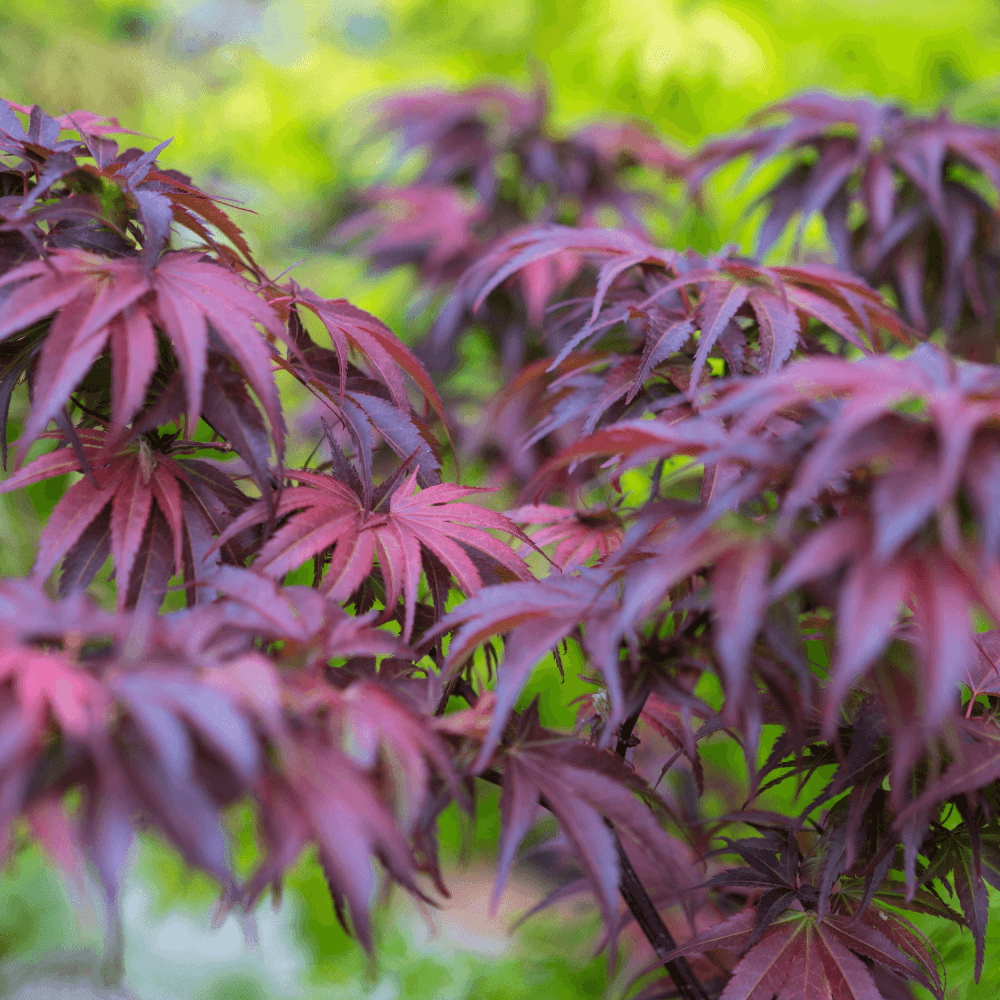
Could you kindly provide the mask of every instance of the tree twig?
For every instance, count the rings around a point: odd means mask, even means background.
[[[611,821],[605,818],[605,822],[613,832],[619,860],[620,872],[619,891],[636,921],[657,957],[661,959],[676,949],[677,945],[650,897],[629,858]],[[679,956],[664,963],[668,973],[676,986],[683,1000],[710,1000],[707,993],[685,957]],[[622,759],[631,745],[631,738],[648,695],[647,691],[642,695],[636,708],[625,720],[619,730],[616,752]]]

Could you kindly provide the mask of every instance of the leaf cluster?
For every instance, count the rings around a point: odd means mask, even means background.
[[[793,165],[768,193],[756,260],[657,247],[641,229],[512,223],[506,236],[481,249],[454,284],[428,343],[483,319],[489,329],[498,292],[547,307],[540,358],[526,362],[492,402],[478,444],[499,450],[506,474],[523,486],[521,506],[511,513],[553,552],[559,570],[539,581],[488,587],[449,614],[438,628],[454,628],[444,675],[460,677],[484,639],[504,637],[493,714],[475,768],[499,767],[517,742],[514,709],[536,663],[563,643],[579,644],[598,688],[581,708],[580,725],[596,746],[628,750],[636,723],[668,742],[674,752],[646,760],[688,797],[670,804],[672,822],[702,863],[734,851],[750,867],[717,871],[687,905],[741,911],[681,949],[656,953],[683,997],[699,995],[671,960],[726,949],[743,958],[726,968],[724,996],[897,996],[901,979],[943,990],[933,953],[899,911],[923,909],[971,928],[982,967],[987,884],[994,878],[984,851],[995,829],[994,710],[983,663],[994,643],[979,621],[998,622],[995,499],[998,370],[995,361],[996,316],[991,297],[1000,145],[995,130],[912,116],[876,103],[807,94],[768,111],[756,131],[710,143],[678,164],[692,189],[732,159],[752,153],[755,167],[780,153]],[[709,822],[696,802],[710,780],[699,744],[724,729],[742,745],[751,781],[722,820]],[[761,263],[792,218],[804,223],[821,212],[838,262]],[[760,807],[773,789],[824,782],[785,816]],[[520,829],[512,765],[504,765],[508,830]],[[429,143],[438,107],[413,103],[427,134],[410,123],[410,135]],[[942,325],[953,355],[924,344],[908,356],[904,349]],[[711,848],[730,829],[756,828],[761,840],[727,840],[732,851]],[[763,767],[757,754],[769,725],[780,734]],[[631,499],[624,484],[640,474],[652,490]],[[709,676],[722,685],[721,707],[702,695]],[[536,337],[520,312],[517,335]],[[564,823],[566,849],[581,855]]]
[[[262,273],[223,204],[157,161],[165,149],[117,151],[118,123],[82,111],[59,118],[0,102],[0,405],[17,444],[3,492],[71,476],[43,532],[29,579],[0,581],[0,836],[13,847],[21,819],[68,873],[96,872],[113,920],[130,841],[151,828],[219,884],[223,909],[252,908],[306,849],[314,850],[340,918],[370,945],[370,907],[390,882],[424,899],[443,892],[436,821],[450,802],[472,809],[476,778],[502,786],[495,903],[541,808],[554,815],[560,833],[547,846],[573,874],[545,903],[585,886],[595,894],[610,948],[636,925],[665,973],[639,996],[896,1000],[915,982],[943,998],[942,967],[906,913],[927,913],[970,928],[982,966],[989,886],[1000,887],[998,672],[1000,605],[1000,367],[919,341],[929,294],[948,329],[959,329],[989,280],[996,211],[958,166],[1000,177],[997,134],[861,103],[807,97],[781,106],[787,122],[682,158],[644,133],[606,125],[558,138],[547,123],[545,94],[484,87],[391,99],[381,121],[406,154],[426,153],[411,186],[360,192],[365,210],[346,224],[376,265],[414,264],[425,292],[444,298],[428,351],[440,359],[481,307],[512,375],[462,450],[490,460],[489,480],[523,488],[518,506],[504,514],[474,501],[486,489],[443,481],[447,410],[422,363],[382,322],[347,302]],[[731,158],[753,151],[759,161],[790,149],[803,158],[769,195],[761,249],[798,213],[823,212],[841,261],[784,263],[656,246],[634,169],[699,181]],[[537,665],[549,656],[587,671],[574,732],[554,731],[522,697]],[[290,468],[278,376],[301,384],[322,408],[311,467]],[[248,802],[259,820],[260,858],[241,878],[232,866],[226,811]],[[99,610],[82,592],[111,562],[117,607]],[[746,781],[719,771],[712,752],[722,742],[742,751]],[[916,299],[903,293],[912,241],[927,251]],[[842,206],[856,195],[864,214],[844,240]]]

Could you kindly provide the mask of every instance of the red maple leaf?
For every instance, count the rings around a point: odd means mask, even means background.
[[[608,630],[617,606],[608,575],[597,568],[574,574],[553,574],[543,580],[486,587],[454,610],[428,633],[428,638],[459,626],[452,638],[443,672],[454,676],[484,640],[503,634],[505,638],[505,654],[499,666],[495,710],[473,770],[480,771],[487,767],[508,722],[511,713],[532,669],[557,645],[576,632],[580,622],[587,621],[587,649],[608,685],[612,707],[609,734],[624,719],[624,703],[616,643]]]
[[[405,602],[404,641],[411,638],[424,549],[440,560],[466,594],[475,594],[482,585],[481,575],[465,547],[481,551],[520,580],[532,577],[522,559],[484,529],[503,531],[528,540],[508,518],[475,505],[453,502],[488,489],[441,483],[418,492],[416,469],[390,494],[388,511],[366,509],[357,493],[332,476],[300,470],[286,474],[304,485],[283,490],[277,509],[278,518],[294,514],[262,547],[253,568],[277,579],[332,547],[333,551],[320,590],[335,600],[345,601],[371,573],[376,556],[386,585],[386,610],[394,609],[400,598]],[[255,504],[220,536],[219,545],[247,527],[265,522],[270,514],[264,501]]]
[[[872,907],[855,920],[850,912],[834,914],[819,921],[815,912],[784,912],[745,953],[733,970],[724,994],[734,1000],[748,1000],[776,994],[789,1000],[883,1000],[883,993],[875,986],[871,962],[907,980],[917,981],[940,1000],[945,993],[937,965],[913,926],[890,910]],[[719,949],[743,951],[755,936],[753,910],[746,910],[694,938],[671,953],[670,957]]]
[[[293,282],[287,286],[289,294],[274,299],[274,304],[286,308],[300,305],[312,312],[321,320],[335,346],[339,363],[340,395],[342,400],[346,389],[350,350],[353,346],[366,357],[380,380],[389,388],[392,400],[399,409],[407,412],[410,407],[403,375],[408,375],[415,381],[434,410],[444,419],[443,405],[437,391],[422,365],[408,348],[379,320],[343,299],[327,300]]]
[[[593,554],[602,559],[618,547],[624,534],[623,522],[614,512],[605,510],[583,511],[543,504],[524,506],[508,511],[507,516],[517,523],[545,526],[531,536],[533,544],[540,547],[557,543],[552,559],[561,570],[572,565],[584,565]]]
[[[176,572],[186,577],[192,602],[197,587],[205,584],[218,558],[213,536],[231,523],[233,513],[250,503],[216,468],[196,459],[170,457],[165,450],[154,451],[146,437],[130,445],[109,450],[105,433],[81,428],[77,431],[92,474],[71,486],[56,505],[41,535],[31,577],[42,582],[62,560],[61,593],[87,585],[110,553],[115,566],[119,608],[134,605],[144,594],[161,600],[170,577]],[[80,458],[72,447],[61,447],[34,460],[0,484],[0,494],[70,472],[82,471]],[[236,541],[227,546],[226,557],[235,560],[243,551]],[[161,445],[169,450],[169,440]]]
[[[705,261],[693,253],[659,249],[637,234],[624,231],[546,226],[514,233],[477,261],[456,287],[455,297],[478,308],[494,289],[529,265],[567,255],[592,261],[598,267],[594,293],[562,323],[584,320],[563,342],[551,365],[556,368],[572,350],[588,345],[612,327],[635,320],[641,321],[645,338],[642,363],[633,383],[633,397],[651,369],[684,347],[697,329],[701,332],[691,361],[690,388],[695,388],[710,353],[719,349],[734,375],[745,371],[747,331],[757,332],[755,370],[773,372],[789,358],[813,318],[863,351],[910,338],[908,328],[879,294],[854,275],[818,265],[767,268],[750,261],[718,255]],[[646,285],[629,285],[633,272],[647,276]],[[736,323],[737,316],[753,321],[749,327]]]
[[[116,438],[141,408],[159,357],[155,329],[163,330],[182,373],[187,402],[187,430],[192,433],[202,412],[202,393],[208,361],[210,329],[257,394],[268,418],[279,459],[283,455],[284,423],[272,372],[273,352],[260,330],[280,340],[287,337],[275,311],[241,277],[194,252],[167,253],[149,268],[136,258],[111,260],[78,250],[53,251],[44,261],[31,261],[0,277],[0,287],[11,286],[0,325],[0,341],[50,315],[55,315],[42,343],[35,370],[32,408],[19,440],[19,462],[105,349],[110,348],[112,368],[111,436]]]
[[[754,116],[754,131],[709,141],[693,158],[689,180],[695,186],[722,165],[753,153],[752,170],[776,156],[790,156],[791,167],[758,201],[769,209],[758,231],[756,253],[763,257],[797,216],[797,238],[812,215],[820,212],[840,266],[865,276],[875,284],[890,281],[909,321],[921,329],[968,327],[978,351],[990,358],[998,305],[996,287],[997,259],[991,241],[996,212],[983,189],[1000,189],[1000,154],[994,129],[955,121],[945,109],[933,117],[908,114],[899,105],[811,92],[779,103]],[[928,253],[930,245],[940,245],[941,253]]]

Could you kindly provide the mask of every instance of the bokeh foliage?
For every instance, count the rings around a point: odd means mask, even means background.
[[[989,0],[960,0],[943,6],[928,0],[717,2],[701,0],[509,0],[485,3],[474,0],[272,0],[46,0],[9,0],[0,14],[0,90],[10,99],[56,108],[94,107],[158,138],[173,136],[176,155],[201,181],[242,199],[260,215],[246,223],[265,264],[281,270],[308,252],[302,282],[324,277],[368,308],[401,290],[359,289],[358,269],[310,246],[308,238],[344,186],[375,178],[384,163],[350,154],[365,124],[365,105],[383,92],[420,85],[453,85],[500,75],[527,85],[540,76],[551,86],[555,124],[565,126],[608,115],[641,117],[683,147],[737,126],[764,104],[808,87],[897,98],[923,111],[947,102],[962,116],[988,121],[1000,119],[1000,10]],[[734,228],[747,199],[732,187],[739,175],[719,177],[698,242],[719,244],[740,235]]]
[[[84,108],[110,115],[156,139],[176,137],[162,161],[170,167],[172,154],[210,190],[239,198],[256,213],[241,219],[264,267],[274,274],[302,259],[295,277],[327,296],[345,296],[386,319],[406,339],[414,319],[406,309],[413,285],[404,273],[368,279],[357,262],[318,242],[346,189],[376,179],[385,166],[376,143],[366,155],[355,155],[371,98],[405,87],[458,85],[492,75],[527,85],[541,77],[551,89],[555,124],[564,128],[607,115],[641,118],[683,148],[739,125],[763,105],[808,87],[892,97],[925,112],[947,102],[959,117],[986,122],[1000,121],[1000,7],[989,0],[957,0],[944,6],[931,0],[748,0],[739,4],[693,0],[384,0],[160,0],[7,0],[0,8],[0,94],[14,101],[40,104],[51,112]],[[739,168],[714,178],[703,213],[681,212],[672,237],[708,250],[730,242],[751,246],[742,215],[754,192],[741,187]],[[28,572],[40,524],[59,495],[50,484],[0,503],[0,572],[13,575]],[[6,915],[0,947],[35,946],[65,943],[64,910],[30,914],[0,905]],[[971,940],[957,936],[943,948],[956,997],[993,997],[997,980],[988,970],[978,988],[971,984]],[[390,943],[386,963],[412,963],[397,975],[400,994],[415,995],[420,957],[402,940]],[[330,964],[345,963],[346,946],[327,924],[300,927],[302,941],[325,940]],[[21,881],[9,879],[5,890],[36,899],[45,894],[47,876],[25,861]],[[477,965],[463,970],[480,995],[516,971],[497,963],[486,977]],[[599,995],[606,978],[591,968],[575,981],[576,996]],[[171,896],[170,869],[145,864],[143,876],[164,879],[161,895]],[[307,905],[317,896],[305,875],[296,889]],[[361,977],[364,962],[351,951],[350,974]],[[557,685],[555,668],[537,676]],[[559,976],[550,968],[549,993]]]

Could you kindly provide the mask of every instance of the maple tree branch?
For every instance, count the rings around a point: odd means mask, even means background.
[[[657,957],[661,959],[676,949],[677,945],[626,853],[612,822],[605,817],[605,822],[613,833],[620,866],[619,891]],[[679,957],[664,963],[667,971],[684,1000],[708,1000],[708,995],[685,957]],[[649,693],[647,689],[642,695],[636,707],[625,720],[619,729],[616,753],[623,759],[631,744],[631,738]]]
[[[677,947],[676,943],[645,888],[626,853],[612,823],[606,819],[606,823],[612,830],[619,859],[620,869],[619,891],[636,921],[657,957],[661,960]],[[709,996],[684,955],[663,963],[667,971],[684,1000],[709,1000]]]
[[[648,693],[644,693],[641,698],[637,707],[624,721],[619,728],[618,738],[615,753],[624,760],[628,749],[632,746],[631,737],[645,703]]]

